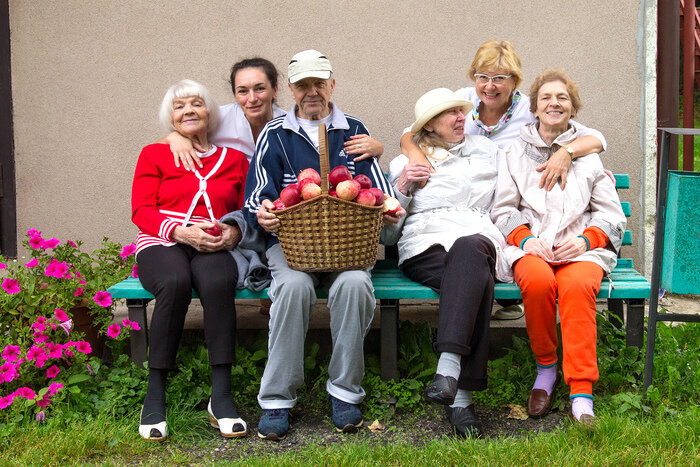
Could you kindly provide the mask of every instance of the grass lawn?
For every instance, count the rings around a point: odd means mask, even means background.
[[[694,323],[671,326],[661,323],[658,330],[654,383],[644,400],[640,391],[644,353],[638,349],[625,347],[623,334],[602,316],[598,316],[598,358],[600,379],[595,388],[596,412],[601,424],[593,431],[585,431],[565,421],[569,395],[560,387],[551,414],[541,420],[506,419],[508,404],[523,405],[536,372],[527,341],[514,338],[513,347],[505,356],[489,362],[489,389],[476,394],[477,410],[485,426],[484,440],[457,440],[446,436],[448,426],[442,412],[422,401],[421,392],[434,373],[435,355],[430,349],[433,329],[404,322],[401,328],[400,366],[403,377],[397,382],[381,382],[375,356],[369,355],[364,385],[368,395],[363,406],[366,424],[378,418],[386,429],[376,433],[366,429],[348,436],[333,432],[323,385],[327,376],[327,358],[312,344],[307,351],[306,387],[302,388],[289,437],[278,443],[257,439],[255,427],[260,413],[254,400],[265,355],[263,350],[248,352],[240,348],[233,378],[235,396],[241,413],[250,424],[247,438],[226,441],[208,425],[206,412],[209,372],[206,351],[200,344],[181,349],[180,368],[168,381],[169,439],[163,443],[144,442],[137,433],[138,413],[145,390],[145,372],[121,357],[112,366],[93,364],[94,380],[84,382],[81,389],[55,405],[41,424],[35,421],[31,407],[13,406],[11,411],[0,412],[0,466],[49,465],[376,465],[649,465],[700,466],[700,333]]]
[[[671,417],[631,417],[608,412],[600,413],[601,425],[592,433],[567,424],[549,433],[529,434],[501,439],[473,440],[435,439],[418,446],[405,442],[387,443],[359,440],[356,435],[346,435],[344,441],[327,446],[312,443],[280,454],[240,455],[236,450],[237,440],[226,441],[227,449],[213,448],[210,442],[214,432],[204,426],[202,413],[182,414],[183,419],[175,422],[178,433],[163,444],[143,442],[136,433],[135,416],[129,420],[116,421],[105,414],[88,420],[55,420],[42,425],[24,426],[3,442],[2,465],[169,465],[363,465],[655,465],[700,465],[700,408],[690,407]]]

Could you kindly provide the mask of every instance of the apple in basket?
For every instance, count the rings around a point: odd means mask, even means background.
[[[353,179],[340,182],[336,187],[336,191],[339,198],[350,201],[356,198],[360,191],[360,183]]]
[[[315,182],[310,178],[306,178],[299,181],[298,186],[299,189],[302,193],[302,198],[303,196],[303,189],[305,185],[310,184],[315,184]]]
[[[308,200],[320,195],[322,190],[320,186],[314,183],[310,182],[305,184],[302,188],[301,193],[304,200]]]
[[[376,202],[376,198],[374,194],[368,189],[362,189],[359,193],[355,201],[359,204],[367,206],[375,206]]]
[[[380,206],[384,204],[385,196],[384,192],[382,192],[379,188],[373,187],[368,190],[374,194],[376,199],[375,204],[375,206]]]
[[[338,198],[338,197],[337,193],[335,189],[330,189],[328,193],[330,196]]]
[[[281,210],[286,209],[286,206],[279,198],[273,202],[274,210]]]
[[[301,200],[301,192],[297,184],[291,184],[284,188],[280,193],[280,199],[285,206],[290,207],[300,202]]]
[[[212,236],[217,237],[221,236],[221,231],[218,225],[214,224],[214,226],[210,228],[204,229],[202,230],[206,233]]]
[[[361,189],[368,189],[372,187],[372,183],[371,180],[367,176],[363,174],[358,174],[360,175],[355,176],[354,180],[358,181],[361,185]]]
[[[384,202],[384,206],[383,210],[384,214],[396,215],[400,211],[401,207],[400,203],[396,198],[392,197],[388,197]]]
[[[310,179],[314,183],[317,185],[321,185],[321,178],[319,174],[315,169],[311,168],[303,169],[297,178],[299,182],[306,179]]]
[[[341,182],[353,179],[351,174],[346,166],[342,165],[336,167],[331,170],[328,176],[329,182],[332,186],[337,187]]]

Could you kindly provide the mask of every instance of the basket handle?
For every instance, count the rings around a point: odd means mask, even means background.
[[[319,123],[319,152],[321,184],[322,193],[327,194],[329,190],[329,185],[328,176],[330,171],[329,166],[328,141],[326,127],[325,123]]]

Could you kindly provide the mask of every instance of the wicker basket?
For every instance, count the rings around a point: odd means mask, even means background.
[[[328,195],[329,185],[328,179],[329,165],[326,126],[322,122],[319,126],[319,145],[321,186],[322,194],[316,197],[285,209],[273,211],[280,220],[281,225],[277,233],[282,249],[288,264],[292,269],[308,272],[334,272],[366,269],[374,265],[377,260],[379,237],[382,226],[383,206],[367,206]]]

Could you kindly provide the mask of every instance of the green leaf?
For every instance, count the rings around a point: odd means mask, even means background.
[[[88,380],[91,379],[89,375],[83,374],[75,374],[77,375],[72,375],[68,380],[68,384],[71,385],[80,383]]]

